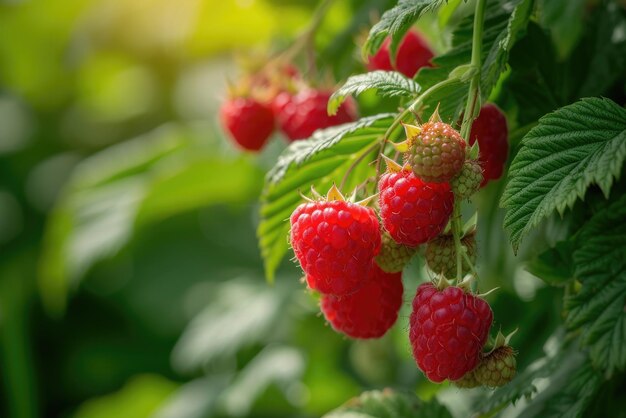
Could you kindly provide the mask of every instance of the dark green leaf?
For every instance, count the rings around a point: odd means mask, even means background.
[[[593,399],[603,381],[602,377],[592,368],[591,363],[585,353],[573,351],[566,356],[562,353],[565,358],[549,377],[549,383],[546,387],[537,397],[533,399],[530,405],[523,410],[519,417],[524,418],[536,417],[541,418],[582,417],[587,407]]]
[[[622,370],[626,367],[626,257],[624,257],[626,246],[626,196],[623,197],[593,216],[580,232],[580,246],[574,254],[577,278],[582,284],[582,289],[576,294],[566,299],[566,309],[568,309],[567,326],[572,329],[583,327],[582,343],[590,347],[590,354],[594,365],[611,375],[615,369]]]
[[[411,418],[415,417],[432,418],[451,418],[452,416],[445,407],[441,405],[435,400],[425,403],[411,393],[395,391],[390,389],[386,389],[382,391],[376,391],[364,392],[360,396],[349,401],[344,405],[325,415],[323,418]]]
[[[573,262],[572,258],[574,249],[574,243],[569,241],[563,241],[558,243],[553,247],[537,255],[526,264],[526,269],[532,274],[549,284],[557,286],[562,285],[574,278]]]
[[[392,120],[393,114],[380,114],[351,123],[318,131],[309,140],[296,141],[285,150],[274,167],[267,175],[265,188],[261,198],[261,221],[257,230],[267,278],[272,281],[276,270],[288,249],[289,216],[302,200],[299,191],[307,191],[311,185],[316,186],[323,194],[334,182],[339,183],[348,167],[369,147],[382,137]]]
[[[572,103],[579,98],[605,95],[610,93],[611,88],[626,77],[626,40],[613,35],[626,25],[624,14],[614,12],[611,1],[601,5],[588,20],[583,37],[567,59],[559,59],[548,34],[535,23],[529,25],[527,35],[513,48],[510,59],[511,75],[505,82],[505,88],[519,105],[518,121],[522,126],[535,121],[545,114]]]
[[[349,78],[330,98],[328,104],[328,113],[332,115],[336,113],[341,104],[349,95],[356,96],[368,90],[373,89],[377,89],[377,94],[383,97],[412,97],[418,94],[420,90],[419,85],[412,80],[397,72],[393,71],[373,71],[367,73],[356,75]]]
[[[364,55],[372,55],[376,53],[387,36],[391,36],[392,38],[390,51],[394,57],[399,44],[404,35],[418,18],[427,12],[435,10],[446,2],[446,0],[399,0],[397,5],[383,14],[380,21],[371,28],[368,39],[363,47],[363,51]]]
[[[520,35],[525,29],[529,19],[533,4],[533,0],[516,0],[505,4],[500,1],[493,0],[488,2],[485,12],[484,31],[482,39],[482,45],[481,94],[483,99],[487,98],[506,67],[510,50]],[[462,20],[453,35],[453,46],[451,50],[433,59],[434,68],[422,68],[415,79],[422,88],[426,89],[447,78],[459,66],[468,64],[471,60],[473,24],[473,16],[468,16]],[[439,112],[444,120],[456,122],[464,108],[468,90],[459,82],[458,86],[453,86],[441,95],[437,94],[425,102],[424,106],[427,112],[439,104]]]
[[[626,110],[607,99],[588,98],[544,116],[539,122],[522,140],[521,147],[510,168],[509,179],[500,204],[507,209],[504,221],[505,228],[509,231],[511,243],[516,250],[524,235],[555,211],[561,214],[577,200],[583,198],[588,187],[596,183],[607,197],[615,177],[619,175],[626,152]]]

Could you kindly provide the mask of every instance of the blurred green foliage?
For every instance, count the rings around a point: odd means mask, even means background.
[[[415,391],[423,400],[436,397],[458,417],[482,394],[429,383],[415,367],[406,337],[410,297],[428,274],[417,259],[407,268],[405,302],[398,324],[381,341],[351,342],[332,331],[319,316],[316,300],[298,282],[300,272],[291,262],[282,263],[273,286],[267,286],[257,245],[258,201],[264,176],[286,144],[278,136],[260,156],[242,155],[223,138],[216,115],[228,78],[236,78],[237,66],[232,54],[264,56],[272,51],[269,45],[284,47],[305,27],[318,2],[295,0],[0,0],[0,376],[0,416],[14,418],[55,417],[94,418],[161,418],[321,416],[366,389],[394,388]],[[515,339],[521,369],[543,356],[544,344],[560,322],[560,289],[550,288],[522,268],[521,260],[534,258],[563,232],[561,224],[551,223],[526,242],[516,260],[501,227],[504,213],[496,206],[504,184],[493,183],[478,196],[481,253],[485,255],[480,268],[485,288],[500,287],[489,299],[502,329],[521,328]],[[373,22],[394,0],[352,0],[334,3],[315,40],[319,64],[336,82],[363,70],[358,44]],[[450,30],[443,25],[461,19],[451,11],[462,2],[452,1],[438,13],[425,16],[418,24],[438,52],[450,46]],[[574,61],[588,50],[588,44],[607,35],[579,35],[583,45],[567,37],[556,4],[541,24],[559,23],[552,35],[559,53]],[[513,116],[517,111],[511,101],[526,78],[542,74],[541,59],[531,72],[512,78],[498,101]],[[397,103],[366,94],[359,100],[363,116],[395,109]],[[540,116],[553,104],[536,98],[530,103]],[[526,43],[544,42],[538,26],[533,26]],[[599,74],[608,85],[584,84],[597,95],[612,85]],[[525,58],[523,48],[511,52],[512,67]],[[581,14],[578,1],[566,10],[569,17]],[[623,65],[623,56],[611,56],[611,63]]]

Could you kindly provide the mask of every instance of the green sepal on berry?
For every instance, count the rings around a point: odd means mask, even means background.
[[[440,274],[449,279],[455,278],[457,272],[456,259],[457,261],[454,239],[452,234],[443,234],[428,243],[426,247],[425,257],[428,267],[435,273]],[[470,260],[474,263],[476,259],[476,247],[475,232],[471,231],[461,239],[461,243],[465,247]],[[462,267],[462,274],[463,276],[470,272],[471,268],[463,258]]]
[[[450,181],[450,185],[457,199],[469,199],[474,193],[478,191],[483,180],[482,168],[477,160],[466,160],[459,174]]]
[[[473,372],[477,380],[481,385],[494,388],[503,386],[512,380],[516,373],[516,366],[515,351],[508,343],[513,333],[505,338],[499,331],[494,347],[489,353],[483,354],[480,363]]]
[[[416,247],[411,247],[395,242],[388,232],[384,231],[382,233],[382,243],[380,252],[375,260],[379,267],[384,271],[388,273],[401,272],[416,252]]]

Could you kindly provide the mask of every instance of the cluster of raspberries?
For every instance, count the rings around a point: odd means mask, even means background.
[[[428,267],[439,277],[438,284],[424,283],[418,289],[413,301],[409,337],[417,364],[432,382],[441,382],[448,379],[462,387],[485,386],[499,386],[509,381],[514,375],[514,352],[505,344],[501,344],[488,353],[483,353],[494,317],[488,303],[478,295],[472,293],[467,281],[453,287],[448,280],[470,271],[475,255],[475,237],[473,231],[460,238],[467,257],[458,270],[456,248],[452,235],[444,232],[453,212],[455,199],[466,199],[479,189],[484,178],[480,162],[466,158],[466,143],[453,127],[442,122],[436,111],[429,121],[421,126],[405,125],[407,140],[398,147],[405,150],[404,166],[386,158],[387,170],[378,181],[378,211],[359,203],[346,201],[334,185],[326,197],[300,204],[291,215],[290,241],[296,256],[305,274],[309,288],[321,294],[321,311],[334,329],[352,338],[378,338],[385,334],[395,323],[403,301],[402,270],[421,244],[426,244],[425,257]]]
[[[270,65],[263,70],[240,80],[239,85],[231,87],[228,99],[223,102],[220,109],[220,117],[222,125],[236,145],[241,149],[253,152],[259,151],[264,147],[275,130],[279,130],[290,142],[308,138],[317,130],[354,121],[357,116],[356,103],[351,99],[344,102],[335,115],[327,115],[327,104],[333,90],[315,88],[304,82],[296,68],[288,64]]]

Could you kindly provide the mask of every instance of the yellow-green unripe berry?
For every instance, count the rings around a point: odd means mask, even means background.
[[[411,247],[395,242],[388,232],[383,231],[382,236],[382,243],[380,252],[376,257],[376,262],[382,270],[388,273],[400,272],[410,260],[416,251],[416,247]]]
[[[504,345],[485,355],[474,371],[475,376],[478,382],[483,385],[489,387],[499,387],[504,385],[512,380],[516,373],[516,362],[514,350],[509,345]]]

